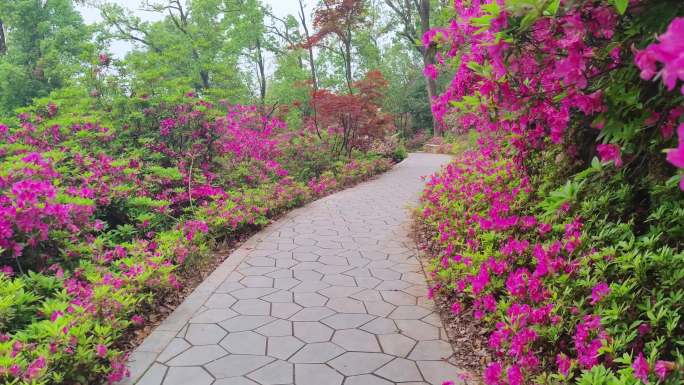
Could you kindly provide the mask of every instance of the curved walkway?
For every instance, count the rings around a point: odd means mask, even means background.
[[[426,282],[413,244],[408,237],[409,205],[416,202],[423,185],[422,176],[432,173],[449,160],[448,156],[412,153],[409,158],[378,178],[327,197],[294,211],[256,235],[236,251],[157,328],[131,356],[131,383],[142,385],[266,385],[285,384],[308,385],[411,385],[440,384],[448,379],[458,382],[459,370],[447,361],[452,354],[439,318],[426,296]]]

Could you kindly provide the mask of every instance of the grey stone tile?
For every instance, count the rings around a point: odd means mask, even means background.
[[[189,323],[218,323],[231,318],[237,315],[237,313],[229,309],[207,309],[190,319]]]
[[[268,364],[275,359],[265,356],[243,355],[228,355],[205,366],[206,369],[217,379],[229,377],[235,377],[242,376]]]
[[[276,385],[293,383],[294,375],[293,364],[283,361],[275,361],[247,375],[250,378],[256,381],[260,384]]]
[[[344,330],[340,330],[336,331],[331,341],[348,351],[373,352],[381,352],[380,346],[375,335],[358,329],[348,329]]]
[[[338,313],[322,320],[323,323],[330,327],[334,329],[344,329],[357,328],[366,323],[370,321],[375,317],[371,315],[365,314]]]
[[[270,323],[255,329],[256,332],[267,337],[272,336],[289,336],[293,335],[293,329],[292,322],[285,320],[279,319]]]
[[[411,320],[420,319],[430,314],[431,311],[420,306],[412,306],[398,306],[389,316],[389,318],[400,320],[405,319]]]
[[[385,318],[378,318],[372,321],[371,321],[360,327],[361,329],[372,333],[378,335],[385,334],[389,334],[398,333],[399,329],[393,320]]]
[[[219,323],[222,328],[230,332],[236,332],[241,331],[252,330],[259,327],[271,322],[275,320],[275,318],[268,316],[249,316],[241,315]]]
[[[214,380],[202,367],[189,367],[183,368],[173,367],[168,369],[168,371],[164,380],[163,385],[186,385],[191,383],[194,385],[210,385]]]
[[[326,307],[340,313],[367,313],[364,305],[361,301],[350,298],[334,298],[327,301]]]
[[[365,374],[371,373],[378,369],[390,361],[394,357],[381,353],[348,352],[347,352],[329,362],[329,365],[346,376]]]
[[[191,347],[191,346],[188,342],[181,338],[174,338],[160,354],[157,358],[157,362],[158,361],[163,363],[183,352]]]
[[[304,307],[317,307],[324,306],[329,299],[317,293],[294,293],[294,301],[298,304]]]
[[[367,374],[365,375],[347,377],[343,385],[395,385],[395,384],[384,379],[378,377],[374,375]]]
[[[416,344],[416,341],[402,334],[387,334],[378,336],[382,350],[385,353],[400,357],[405,357],[409,354]]]
[[[224,349],[217,345],[208,345],[206,346],[197,346],[189,348],[189,349],[167,362],[167,366],[199,366],[207,364],[228,354]]]
[[[290,316],[290,320],[295,321],[319,321],[336,313],[332,310],[326,307],[308,307],[304,308],[291,317]]]
[[[422,321],[418,320],[396,320],[395,322],[402,333],[418,341],[431,340],[439,339],[439,329]]]
[[[420,381],[423,379],[414,361],[409,360],[402,358],[396,358],[375,372],[375,374],[394,382]]]
[[[215,324],[189,324],[185,339],[193,345],[209,345],[216,344],[226,335],[226,331],[217,325]]]
[[[216,380],[212,385],[261,385],[257,383],[244,377],[231,377],[233,378],[228,378],[220,379]]]
[[[264,355],[266,352],[266,337],[263,336],[252,331],[231,333],[220,342],[220,345],[232,354]]]
[[[223,293],[213,293],[205,303],[204,306],[211,308],[227,309],[234,304],[237,300],[229,294]]]
[[[344,377],[329,367],[323,364],[295,364],[295,383],[298,385],[341,385]]]
[[[408,358],[416,361],[425,360],[438,360],[447,359],[454,354],[451,346],[448,342],[440,340],[435,340],[431,341],[420,341],[411,353]]]
[[[270,314],[270,303],[259,299],[246,299],[237,301],[231,308],[238,313],[243,315],[260,316],[265,316]]]
[[[320,343],[310,343],[301,348],[298,352],[289,359],[290,362],[299,363],[324,363],[344,353],[344,349],[330,342],[322,342]]]
[[[453,381],[457,384],[463,384],[463,381],[459,379],[465,373],[449,363],[441,361],[419,361],[418,366],[425,380],[432,385],[440,385],[447,381]]]
[[[154,363],[142,377],[136,385],[161,385],[165,374],[167,370],[167,367],[158,363]]]
[[[294,331],[294,335],[301,340],[307,343],[311,343],[329,341],[333,334],[333,330],[329,327],[319,322],[294,322],[293,325]]]
[[[296,338],[291,336],[283,336],[281,337],[268,337],[268,348],[267,355],[273,357],[283,360],[287,360],[299,350],[305,344]]]

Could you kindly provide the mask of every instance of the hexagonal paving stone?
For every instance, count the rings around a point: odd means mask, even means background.
[[[296,338],[291,336],[284,336],[282,337],[269,337],[267,345],[268,346],[267,355],[273,357],[283,360],[287,360],[301,348],[305,344]]]
[[[342,313],[366,313],[366,308],[362,302],[351,298],[334,298],[329,300],[325,306],[337,312]]]
[[[233,310],[243,315],[270,315],[270,303],[259,299],[246,299],[244,300],[240,300],[232,306],[232,310]]]
[[[364,314],[338,313],[322,320],[322,322],[331,327],[335,329],[346,329],[357,328],[362,325],[368,322],[375,317],[367,314]]]
[[[416,341],[402,334],[390,334],[382,335],[378,336],[382,350],[385,353],[400,357],[406,357],[416,344]]]
[[[266,337],[263,336],[252,331],[245,331],[243,332],[231,333],[222,340],[219,344],[229,352],[235,354],[265,355],[266,349]]]
[[[451,380],[452,381],[459,381],[459,379],[464,373],[454,366],[446,362],[440,361],[419,361],[417,364],[425,380],[433,385],[440,385],[445,381]]]
[[[329,341],[333,334],[333,330],[327,326],[319,322],[294,322],[293,325],[294,331],[294,335],[301,340],[307,343],[309,343]]]
[[[217,343],[226,335],[226,331],[224,330],[216,324],[190,324],[188,327],[185,339],[193,345],[208,345]]]
[[[418,320],[396,320],[395,322],[402,333],[418,341],[430,340],[439,339],[439,329],[422,321]]]
[[[310,307],[323,306],[329,299],[317,293],[294,293],[294,301],[298,304],[304,307]]]
[[[398,306],[389,316],[389,318],[401,320],[402,319],[420,319],[426,316],[431,313],[431,311],[420,306]]]
[[[261,385],[257,383],[244,377],[231,377],[233,378],[228,378],[220,379],[216,380],[212,385]]]
[[[390,334],[398,332],[399,330],[394,321],[386,318],[378,318],[374,320],[367,323],[359,328],[377,335],[386,334]]]
[[[164,349],[157,358],[157,361],[163,363],[183,352],[192,346],[188,342],[181,338],[174,338]]]
[[[353,329],[349,329],[345,330],[340,330],[336,331],[332,339],[332,342],[349,351],[372,352],[379,352],[381,351],[375,335],[361,330]]]
[[[382,317],[387,317],[396,307],[396,306],[383,301],[365,301],[364,304],[368,314],[370,314]]]
[[[298,385],[341,385],[344,377],[329,367],[323,364],[295,364],[295,383]]]
[[[242,376],[259,368],[275,360],[265,356],[241,355],[229,355],[227,356],[212,362],[205,366],[208,371],[216,378],[237,377]]]
[[[371,373],[389,362],[394,357],[381,353],[348,352],[347,352],[329,362],[329,365],[346,376],[365,374]]]
[[[375,374],[394,382],[420,381],[423,379],[414,361],[409,360],[402,358],[396,358],[389,363],[376,371]]]
[[[268,302],[275,303],[286,303],[293,302],[293,293],[283,290],[278,291],[273,293],[262,297],[261,299]]]
[[[275,318],[268,316],[250,316],[240,315],[220,323],[219,324],[222,328],[230,332],[236,332],[241,331],[252,330],[259,327],[271,322],[275,320]]]
[[[322,342],[320,343],[310,343],[301,348],[296,354],[288,360],[295,363],[324,363],[344,353],[344,349],[330,342]]]
[[[260,327],[254,331],[258,333],[265,336],[291,336],[293,333],[293,329],[292,322],[290,321],[280,319]]]
[[[237,315],[237,313],[229,309],[207,309],[190,319],[189,323],[218,323],[231,318]]]
[[[336,312],[326,307],[307,307],[296,313],[294,316],[290,317],[290,320],[295,321],[318,321],[334,314]]]
[[[318,293],[324,296],[332,299],[335,298],[346,298],[364,290],[365,289],[354,286],[331,286],[318,291]]]
[[[364,375],[348,377],[345,381],[344,385],[395,385],[395,384],[371,374]]]
[[[303,309],[302,306],[295,303],[271,303],[271,316],[278,318],[285,319],[289,318]]]
[[[247,287],[245,288],[236,290],[231,293],[231,295],[238,299],[254,299],[262,297],[272,293],[279,290],[271,287]],[[256,277],[247,277],[250,278],[258,278]]]
[[[277,385],[282,384],[289,384],[293,382],[293,364],[283,361],[275,361],[247,375],[250,378],[261,384]]]
[[[405,305],[416,305],[417,301],[415,297],[407,293],[400,291],[383,291],[379,293],[385,301],[394,305],[400,306]]]
[[[204,305],[209,308],[213,308],[226,309],[233,305],[237,300],[229,294],[221,293],[213,293],[209,298]]]
[[[186,385],[190,383],[194,385],[210,385],[214,380],[202,367],[191,367],[185,368],[171,367],[168,371],[164,380],[163,385]]]
[[[421,360],[438,360],[447,359],[452,356],[454,352],[451,346],[448,342],[440,340],[435,340],[431,341],[423,341],[419,342],[411,353],[409,359],[418,361]]]
[[[167,371],[167,367],[158,363],[154,363],[140,379],[136,385],[160,385],[162,382],[165,375]]]
[[[192,347],[174,358],[167,362],[167,365],[172,366],[195,366],[204,365],[229,354],[224,349],[217,345],[208,345],[206,346],[202,346]]]
[[[246,277],[239,282],[246,286],[244,287],[261,288],[269,288],[273,287],[273,279],[269,277],[261,276],[252,276],[250,277]]]

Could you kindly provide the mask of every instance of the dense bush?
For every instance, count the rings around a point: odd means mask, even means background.
[[[115,345],[128,329],[145,321],[136,313],[159,297],[180,288],[182,276],[206,263],[215,240],[235,237],[265,224],[281,212],[388,169],[391,159],[371,153],[354,153],[356,157],[333,156],[313,132],[290,132],[280,120],[263,116],[256,107],[213,104],[190,93],[180,98],[159,99],[146,96],[108,99],[66,89],[49,100],[43,100],[26,109],[14,122],[0,126],[0,255],[3,267],[0,276],[0,379],[3,383],[60,384],[93,383],[104,377],[116,382],[126,374],[125,356]],[[307,156],[294,161],[291,153],[305,149]]]
[[[628,384],[651,383],[680,384],[684,379],[684,340],[682,295],[684,287],[684,198],[680,192],[684,126],[681,121],[682,97],[677,80],[684,80],[684,23],[682,2],[665,1],[538,1],[455,1],[455,16],[450,26],[426,33],[423,43],[439,48],[438,63],[456,70],[452,83],[433,105],[433,111],[440,120],[448,115],[456,132],[474,128],[481,134],[476,151],[465,153],[427,183],[420,218],[432,258],[433,293],[450,301],[454,313],[468,312],[490,329],[488,344],[494,358],[482,373],[487,384]],[[656,76],[665,83],[645,82]],[[426,68],[428,77],[437,69]]]

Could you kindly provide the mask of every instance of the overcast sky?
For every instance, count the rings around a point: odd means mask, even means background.
[[[297,15],[299,7],[297,0],[262,0],[264,4],[270,5],[274,14],[278,16],[284,16],[290,14]],[[164,16],[156,13],[141,11],[139,8],[140,0],[107,0],[111,2],[117,3],[133,11],[140,18],[147,21],[153,21],[158,20]],[[98,10],[94,8],[85,6],[77,6],[83,16],[86,23],[92,23],[102,21]],[[123,41],[118,41],[113,43],[110,49],[112,54],[119,58],[123,58],[128,51],[132,49],[131,44]],[[304,0],[307,14],[309,18],[315,0]]]

